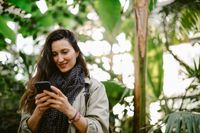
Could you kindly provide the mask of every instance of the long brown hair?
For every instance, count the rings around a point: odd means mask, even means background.
[[[58,72],[59,74],[59,70],[56,66],[53,60],[52,53],[52,48],[51,50],[52,44],[53,42],[58,40],[65,39],[70,43],[76,52],[79,52],[79,54],[76,61],[76,64],[80,64],[82,66],[82,70],[84,71],[85,76],[89,76],[89,74],[86,63],[84,59],[83,55],[78,46],[76,39],[74,35],[71,31],[64,29],[59,29],[50,33],[47,37],[43,48],[40,55],[39,56],[36,67],[36,74],[28,81],[27,85],[26,89],[27,88],[20,101],[20,111],[25,112],[31,113],[32,114],[36,106],[35,104],[35,100],[36,92],[34,86],[35,82],[45,80],[50,80],[53,74]]]

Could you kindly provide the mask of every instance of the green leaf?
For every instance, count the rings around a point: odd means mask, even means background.
[[[148,53],[147,55],[148,59],[147,72],[147,76],[148,90],[152,90],[151,91],[153,95],[156,99],[160,96],[162,92],[163,80],[164,71],[162,65],[163,67],[163,50],[162,46],[159,46],[160,41],[156,38],[149,38],[148,43],[149,43],[148,48]],[[155,41],[155,39],[157,40],[159,41]]]
[[[6,23],[6,22],[1,16],[0,19],[0,32],[5,38],[9,38],[14,44],[16,40],[16,35],[12,29],[10,29]]]
[[[54,20],[51,14],[45,14],[39,18],[38,25],[42,27],[48,27],[52,25],[53,25],[54,21]]]
[[[111,107],[112,107],[120,101],[121,101],[122,97],[123,97],[127,96],[128,92],[122,84],[117,83],[113,81],[106,81],[101,83],[105,84],[103,85],[105,86],[109,101],[111,105]],[[126,94],[123,93],[126,92]]]
[[[183,133],[181,132],[185,133],[187,129],[187,132],[190,133],[194,133],[198,131],[199,131],[200,119],[200,115],[195,113],[189,112],[176,112],[169,114],[166,124],[167,124],[166,128],[165,133],[175,133],[173,132],[179,133]]]
[[[150,13],[155,7],[157,2],[157,0],[150,0],[149,3],[148,7],[149,5],[149,9]]]
[[[32,8],[32,5],[35,5],[36,7],[35,1],[29,0],[8,0],[9,2],[17,6],[17,7],[21,7],[19,8],[25,11],[30,12],[31,12]]]
[[[6,49],[6,43],[4,39],[4,37],[1,33],[0,35],[0,50],[2,50]]]
[[[97,13],[98,13],[103,24],[108,30],[108,31],[112,32],[115,27],[120,20],[121,15],[120,12],[120,4],[119,0],[99,0],[95,2],[95,6]]]

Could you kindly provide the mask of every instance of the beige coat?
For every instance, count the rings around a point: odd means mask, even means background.
[[[109,127],[109,107],[108,100],[105,89],[103,85],[103,84],[92,78],[91,79],[87,78],[85,80],[86,83],[89,83],[90,86],[89,91],[90,95],[87,104],[87,109],[86,111],[85,102],[85,98],[84,94],[85,89],[82,89],[82,90],[76,98],[73,104],[73,107],[83,115],[87,119],[88,123],[87,133],[108,133]],[[27,121],[30,116],[30,114],[24,113],[22,113],[21,120],[18,130],[18,133],[33,133],[28,129],[27,122]],[[76,129],[72,123],[70,123],[69,126],[68,131],[65,133],[76,133]]]

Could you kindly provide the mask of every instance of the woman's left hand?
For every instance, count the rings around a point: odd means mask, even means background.
[[[44,90],[44,94],[45,93],[51,97],[52,98],[47,100],[47,101],[49,104],[49,106],[58,110],[68,116],[68,118],[72,118],[76,112],[76,111],[73,107],[69,102],[67,97],[57,88],[55,86],[51,86],[51,88],[52,92]]]

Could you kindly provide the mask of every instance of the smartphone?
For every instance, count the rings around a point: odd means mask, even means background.
[[[35,83],[36,92],[38,93],[42,93],[44,89],[45,90],[51,91],[50,87],[51,85],[49,81],[40,81]]]

